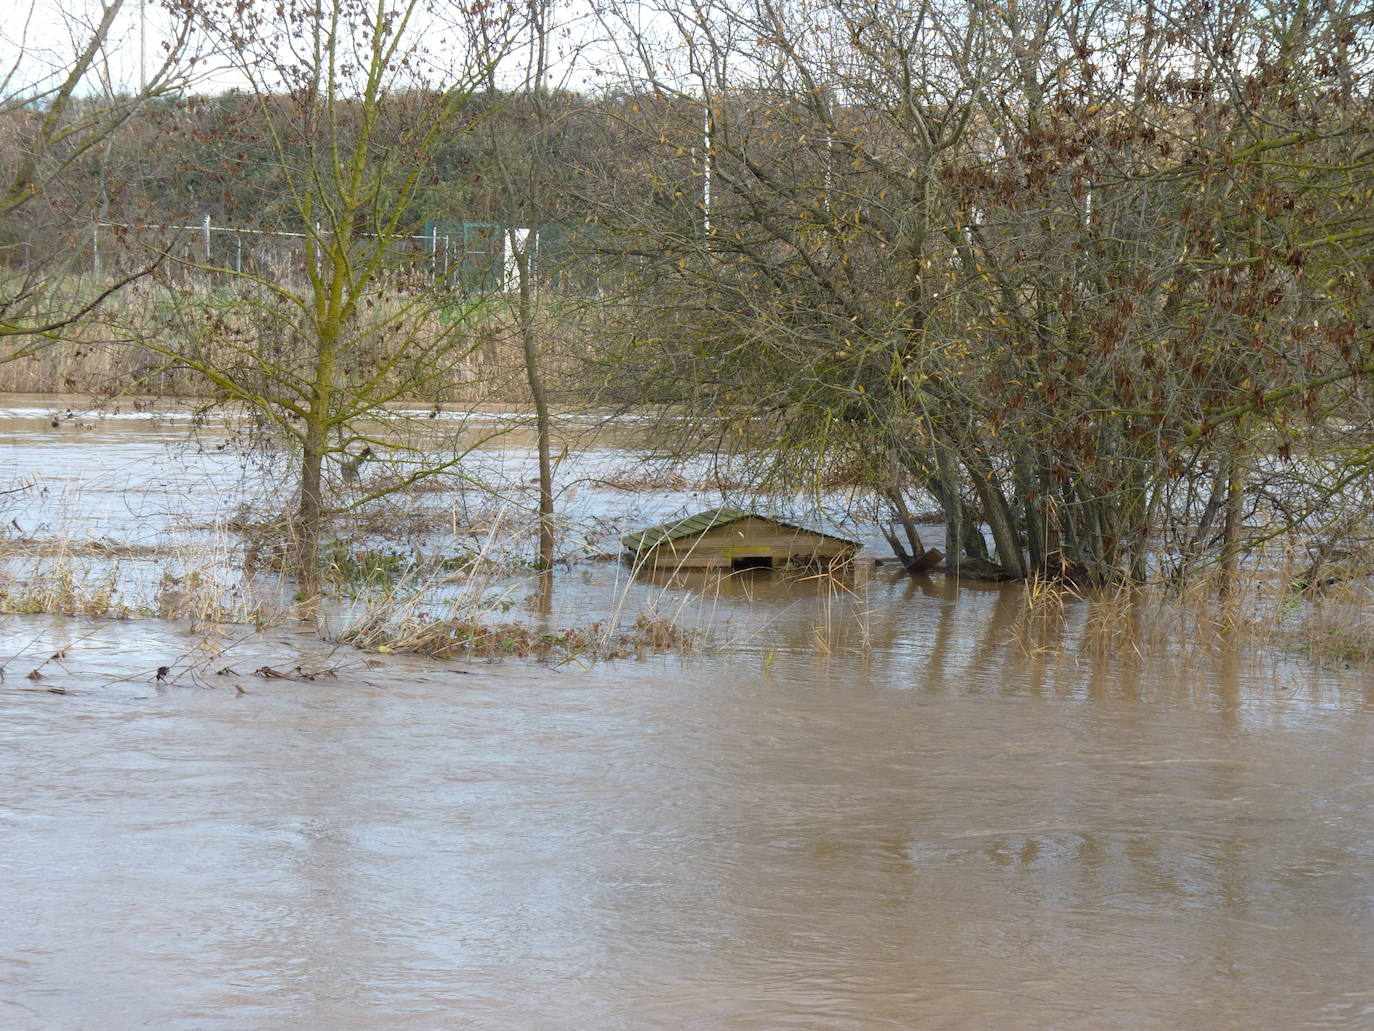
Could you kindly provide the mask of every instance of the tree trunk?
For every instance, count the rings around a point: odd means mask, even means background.
[[[551,453],[551,417],[540,365],[532,277],[532,250],[537,247],[537,228],[517,247],[511,234],[520,279],[519,290],[519,322],[526,376],[535,413],[538,458],[539,534],[536,568],[547,573],[552,569],[555,548],[553,471]]]
[[[537,348],[532,344],[533,331],[525,332],[525,357],[527,377],[535,412],[538,457],[539,525],[539,541],[536,568],[550,572],[553,566],[555,543],[553,473],[551,454],[551,421],[545,389],[537,362]]]
[[[935,447],[938,469],[938,478],[927,484],[927,488],[940,504],[945,515],[946,531],[946,566],[955,567],[963,557],[988,560],[987,548],[981,532],[969,517],[960,495],[958,466],[953,455],[946,446],[937,443]]]
[[[1041,499],[1035,475],[1035,464],[1027,451],[1022,451],[1016,460],[1015,483],[1022,514],[1022,521],[1029,558],[1028,569],[1036,573],[1043,573],[1047,567],[1047,556],[1045,524],[1036,505]]]
[[[898,522],[906,536],[907,541],[911,548],[910,557],[919,558],[924,554],[926,550],[900,487],[894,486],[887,491],[888,500],[897,516]]]
[[[1132,542],[1130,561],[1130,579],[1137,583],[1145,583],[1149,577],[1149,545],[1158,511],[1160,495],[1158,490],[1149,491],[1147,500],[1144,496],[1148,490],[1144,484],[1138,484],[1135,488],[1141,496],[1141,500],[1136,503],[1142,513]]]
[[[300,487],[292,546],[292,571],[297,581],[301,600],[311,600],[318,596],[320,588],[319,563],[319,543],[323,513],[322,474],[324,450],[323,441],[315,439],[313,432],[305,443],[300,474]]]
[[[337,247],[331,257],[334,276],[322,307],[324,316],[316,324],[317,346],[310,408],[303,421],[301,473],[297,515],[294,572],[303,601],[313,600],[320,594],[319,544],[326,507],[323,479],[324,458],[329,452],[330,412],[332,406],[336,372],[335,359],[341,328],[337,302],[342,283],[338,269],[344,259]]]
[[[1231,595],[1235,589],[1239,563],[1244,491],[1244,472],[1237,447],[1232,452],[1228,462],[1224,527],[1223,525],[1220,593],[1225,597]]]
[[[968,470],[983,508],[993,539],[999,564],[1014,578],[1025,578],[1027,571],[1013,514],[1004,494],[996,482],[994,472],[988,464],[980,462]]]
[[[1101,583],[1114,579],[1116,570],[1115,557],[1108,543],[1104,515],[1101,502],[1084,494],[1083,486],[1080,481],[1076,488],[1079,506],[1083,514],[1082,523],[1084,535],[1087,539],[1087,548],[1091,553],[1091,561],[1086,564],[1093,570],[1095,578]]]

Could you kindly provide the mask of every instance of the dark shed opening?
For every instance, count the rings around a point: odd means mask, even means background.
[[[733,557],[730,568],[735,571],[758,569],[772,569],[774,564],[773,557],[768,556]]]

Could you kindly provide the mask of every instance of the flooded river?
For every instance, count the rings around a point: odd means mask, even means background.
[[[586,666],[443,662],[338,649],[290,626],[227,628],[210,649],[178,622],[12,615],[0,631],[0,1027],[22,1029],[900,1029],[1269,1029],[1374,1027],[1374,683],[1358,670],[1320,669],[1223,648],[1083,646],[1100,605],[1076,601],[1034,651],[1016,645],[1017,591],[878,572],[840,601],[811,585],[750,573],[706,596],[669,584],[635,585],[632,604],[654,596],[714,625],[714,642],[693,655]],[[622,573],[595,563],[562,574],[555,603],[572,610]],[[117,440],[85,497],[121,480]],[[129,432],[141,476],[157,442]],[[13,436],[6,457],[49,475]],[[139,525],[178,506],[144,497]]]

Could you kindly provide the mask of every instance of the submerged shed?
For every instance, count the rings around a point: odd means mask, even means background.
[[[655,526],[621,538],[637,565],[649,568],[700,568],[733,569],[770,568],[792,564],[825,565],[848,560],[862,546],[857,542],[780,520],[732,508],[717,508]]]

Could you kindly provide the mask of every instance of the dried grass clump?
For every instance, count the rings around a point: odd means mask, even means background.
[[[60,614],[112,618],[153,617],[190,621],[193,633],[228,624],[268,625],[284,609],[271,584],[257,585],[243,567],[242,554],[221,537],[214,543],[172,547],[127,544],[106,540],[60,536],[40,538],[0,538],[0,612],[19,614]]]
[[[1289,633],[1293,647],[1320,664],[1348,663],[1353,664],[1374,661],[1374,584],[1368,577],[1357,581],[1349,581],[1302,600],[1301,620]]]
[[[118,589],[119,567],[97,570],[81,567],[63,559],[48,565],[36,565],[27,575],[6,578],[7,582],[0,586],[0,612],[8,614],[29,614],[48,613],[123,618],[134,614],[134,610],[127,604]]]
[[[255,589],[252,581],[214,563],[175,572],[165,571],[160,579],[150,609],[160,618],[190,621],[192,633],[209,631],[225,625],[249,625],[261,629],[284,618],[291,606],[286,599],[267,597]]]
[[[368,650],[416,654],[445,659],[514,657],[553,662],[578,659],[594,661],[671,651],[690,651],[697,645],[697,635],[670,619],[642,613],[630,624],[621,622],[619,602],[609,617],[580,627],[544,628],[500,618],[514,606],[513,591],[531,582],[501,557],[514,553],[504,546],[514,526],[508,506],[492,518],[485,540],[443,562],[424,562],[406,567],[380,589],[365,595],[366,609],[337,635],[338,641]]]
[[[1137,661],[1148,655],[1188,664],[1241,650],[1252,656],[1301,656],[1323,665],[1335,662],[1360,663],[1374,660],[1374,565],[1360,556],[1343,554],[1339,565],[1329,562],[1319,566],[1307,554],[1288,549],[1258,555],[1229,582],[1219,567],[1184,583],[1120,584],[1081,589],[1061,582],[1032,580],[1027,583],[1022,606],[1011,626],[1010,642],[1028,657],[1059,653],[1123,662]],[[1313,576],[1314,565],[1323,575]]]
[[[374,619],[361,621],[338,635],[340,642],[384,653],[407,653],[442,659],[512,657],[547,662],[579,660],[601,661],[641,656],[654,653],[693,651],[698,635],[668,619],[641,614],[630,627],[618,627],[597,621],[583,626],[542,631],[517,622],[491,623],[465,618],[438,619],[416,614],[395,625]]]
[[[125,544],[103,539],[79,541],[66,538],[7,537],[0,539],[0,558],[26,557],[31,558],[58,558],[133,559],[154,557],[159,554],[158,549],[145,545]]]
[[[1026,582],[1022,604],[1010,626],[1010,642],[1026,657],[1041,656],[1062,647],[1066,631],[1067,603],[1071,600],[1083,600],[1082,591],[1070,582],[1043,577],[1034,577]]]

